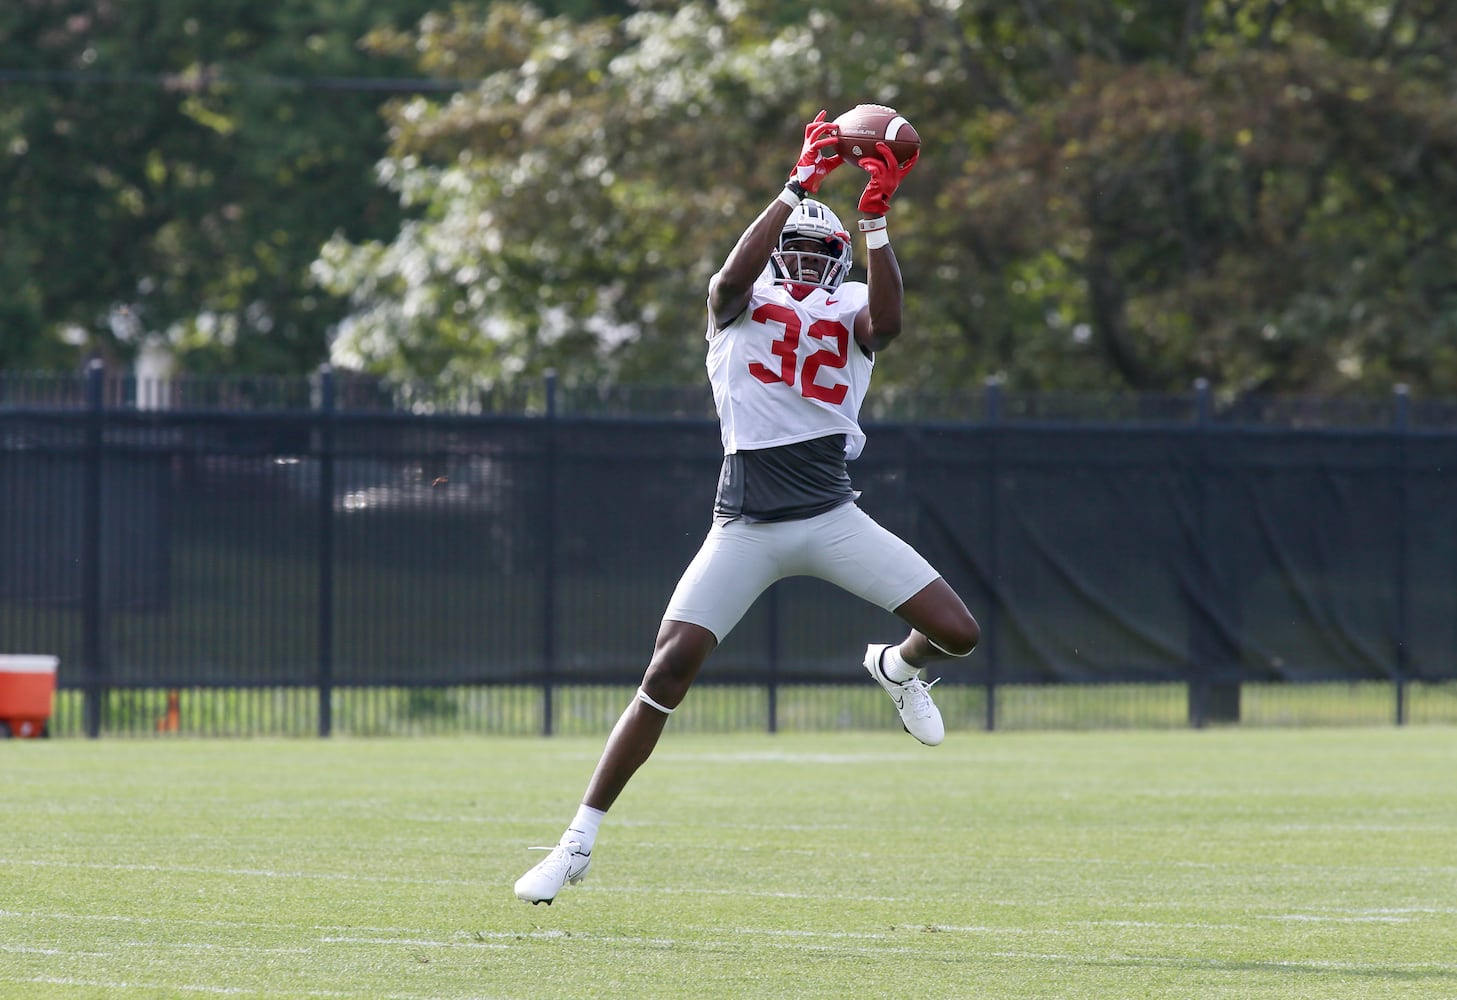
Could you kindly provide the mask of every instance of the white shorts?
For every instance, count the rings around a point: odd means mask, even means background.
[[[664,620],[686,621],[707,628],[721,642],[765,589],[777,580],[798,575],[821,578],[877,606],[893,611],[941,575],[915,549],[867,515],[852,501],[810,519],[760,523],[738,521],[714,525],[679,581],[664,614]]]

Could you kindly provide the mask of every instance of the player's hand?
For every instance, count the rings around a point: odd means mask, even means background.
[[[816,118],[804,127],[804,141],[800,157],[789,176],[789,180],[796,182],[809,194],[816,194],[822,182],[828,174],[843,163],[843,159],[834,149],[838,139],[838,127],[832,122],[825,121],[826,112],[822,109]]]
[[[881,141],[876,147],[879,158],[869,156],[862,158],[859,165],[871,175],[858,203],[859,210],[866,215],[884,215],[889,211],[890,201],[895,192],[918,160],[920,153],[919,148],[903,166],[898,165],[890,147]]]

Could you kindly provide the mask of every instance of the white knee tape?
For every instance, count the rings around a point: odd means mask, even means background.
[[[951,657],[958,658],[962,658],[970,655],[972,651],[960,654],[953,653],[941,646],[928,636],[926,636],[928,642],[935,648],[944,654]]]
[[[637,698],[649,706],[667,715],[671,715],[674,710],[659,703],[646,693],[644,689],[640,686],[637,691]]]

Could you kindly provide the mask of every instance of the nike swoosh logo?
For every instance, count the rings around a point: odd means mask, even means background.
[[[903,694],[898,696],[894,695],[893,694],[892,699],[897,706],[898,710],[903,709],[905,699]]]
[[[825,305],[831,305],[836,304],[836,300],[832,298],[827,298]]]

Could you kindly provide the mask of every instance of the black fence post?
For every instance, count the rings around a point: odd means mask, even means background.
[[[332,367],[325,365],[320,368],[318,460],[320,464],[319,495],[317,500],[319,580],[317,601],[318,653],[317,674],[318,698],[318,731],[320,737],[328,738],[332,731],[332,698],[334,682],[334,588],[335,546],[334,531],[336,382]]]
[[[996,689],[999,656],[998,627],[1001,616],[1000,597],[1000,518],[998,442],[1002,413],[1002,380],[994,376],[985,381],[986,422],[989,429],[987,482],[988,486],[987,522],[988,598],[990,604],[983,623],[983,637],[987,658],[985,690],[985,731],[994,732],[997,726]]]
[[[95,739],[100,734],[109,677],[106,618],[102,502],[104,453],[105,389],[105,369],[101,360],[91,360],[85,372],[85,395],[87,411],[84,440],[82,516],[82,603],[84,666],[83,723],[87,737]]]
[[[1238,678],[1219,677],[1228,652],[1227,645],[1217,633],[1218,590],[1214,564],[1214,545],[1210,523],[1210,473],[1206,449],[1208,434],[1213,424],[1213,407],[1211,387],[1208,379],[1200,378],[1194,381],[1196,422],[1200,432],[1195,452],[1196,530],[1198,585],[1192,594],[1189,613],[1191,676],[1188,683],[1187,710],[1190,725],[1199,729],[1213,722],[1238,722],[1241,710],[1241,688]]]
[[[1408,528],[1410,484],[1408,437],[1410,422],[1410,393],[1406,383],[1394,386],[1394,424],[1399,462],[1397,480],[1398,498],[1395,612],[1397,630],[1394,667],[1395,724],[1401,726],[1407,722],[1407,681],[1409,670],[1409,543]]]
[[[545,426],[543,448],[543,485],[544,501],[541,507],[542,579],[542,703],[543,707],[542,736],[551,736],[554,730],[554,689],[555,671],[556,543],[557,466],[556,423],[558,407],[557,393],[558,387],[556,371],[549,368],[545,374]]]
[[[1210,599],[1209,584],[1211,577],[1208,516],[1208,470],[1205,452],[1204,434],[1212,421],[1212,404],[1208,379],[1198,378],[1193,383],[1195,394],[1195,422],[1200,432],[1194,453],[1196,464],[1193,479],[1195,494],[1195,543],[1198,548],[1194,562],[1197,569],[1197,584],[1190,596],[1189,620],[1190,672],[1187,687],[1187,713],[1189,724],[1195,728],[1202,728],[1208,721],[1210,710],[1210,685],[1207,643],[1203,641],[1202,617],[1208,613],[1207,603]]]

